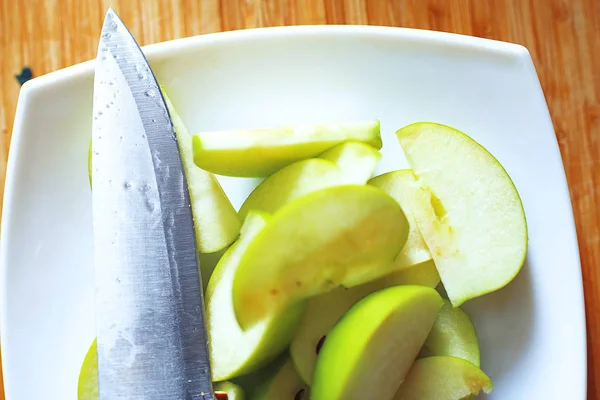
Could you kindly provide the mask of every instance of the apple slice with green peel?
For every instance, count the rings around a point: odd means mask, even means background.
[[[328,334],[342,316],[358,301],[370,293],[370,287],[365,284],[348,289],[337,288],[330,292],[310,298],[307,302],[307,306],[298,329],[290,345],[290,356],[299,375],[307,385],[311,385],[318,354]]]
[[[432,261],[428,261],[422,265],[418,265],[401,271],[395,272],[378,280],[347,289],[343,288],[337,288],[330,292],[309,299],[299,327],[290,345],[290,355],[298,373],[306,384],[310,386],[318,354],[321,347],[330,331],[344,314],[358,301],[367,295],[381,289],[397,285],[421,285],[433,288],[439,283],[439,276]]]
[[[364,184],[372,174],[381,156],[375,148],[359,142],[347,142],[334,147],[316,158],[312,158],[296,162],[287,166],[276,172],[256,187],[243,204],[239,211],[240,219],[244,219],[248,211],[252,209],[274,213],[282,206],[301,196],[323,188],[347,184]]]
[[[161,87],[166,104],[173,122],[178,141],[182,161],[188,185],[195,225],[197,246],[200,253],[211,253],[216,252],[230,245],[239,235],[241,220],[217,180],[212,174],[197,167],[194,163],[191,136],[181,118],[176,111],[173,104],[162,87]]]
[[[340,168],[341,172],[342,183],[349,184],[364,184],[370,179],[374,172],[381,157],[379,151],[373,147],[364,143],[350,141],[343,143],[328,150],[319,156],[320,158],[332,161]]]
[[[204,293],[205,293],[213,273],[217,265],[222,257],[225,253],[231,246],[227,246],[227,247],[217,252],[211,253],[198,253],[198,262],[200,266],[200,270],[203,286]],[[206,296],[204,296],[205,302],[206,300]]]
[[[459,307],[454,308],[448,300],[444,300],[444,304],[422,349],[421,356],[451,356],[465,359],[478,367],[480,366],[480,355],[479,344],[474,325],[464,311]]]
[[[243,204],[239,212],[240,218],[244,220],[249,210],[259,210],[274,213],[284,205],[301,196],[323,188],[340,185],[340,169],[332,161],[316,158],[312,158],[293,163],[276,172],[256,187]]]
[[[245,329],[272,314],[308,297],[327,292],[339,286],[354,286],[386,275],[390,271],[387,267],[403,246],[408,234],[408,222],[397,202],[381,190],[370,186],[344,185],[320,190],[301,197],[288,204],[275,213],[265,228],[256,236],[243,255],[233,281],[233,300],[236,317],[241,326]]]
[[[369,184],[379,188],[390,195],[399,203],[408,219],[410,227],[408,238],[404,247],[395,260],[396,266],[401,269],[431,260],[432,258],[431,254],[416,223],[412,210],[419,206],[416,202],[415,193],[418,187],[414,173],[410,170],[397,170],[381,175],[369,180]]]
[[[215,395],[217,396],[215,400],[219,400],[219,394],[227,394],[227,400],[245,400],[245,393],[244,389],[240,386],[228,381],[223,382],[217,382],[214,386]]]
[[[434,289],[421,286],[394,286],[371,294],[358,302],[346,313],[330,332],[321,349],[318,357],[311,389],[311,400],[392,399],[403,381],[427,336],[443,303],[442,298]]]
[[[493,390],[493,385],[490,379],[481,369],[469,362],[460,358],[445,356],[438,356],[419,359],[414,363],[396,395],[392,400],[457,400],[468,399],[482,392],[489,393]]]
[[[391,283],[392,281],[396,285],[407,285],[405,284],[425,286],[435,288],[436,288],[440,282],[440,278],[433,260],[429,260],[411,267],[394,272],[388,276],[380,279],[382,280],[386,279]]]
[[[250,396],[251,400],[309,400],[308,388],[300,378],[295,370],[292,362],[287,358],[284,362],[277,365],[268,377],[258,384]]]
[[[349,140],[364,142],[378,149],[382,147],[379,120],[342,123],[334,123],[319,125],[269,128],[265,129],[236,130],[196,133],[193,137],[194,158],[197,165],[202,169],[221,175],[243,177],[266,177],[289,164],[303,159],[316,157],[333,146]]]
[[[484,148],[465,134],[450,127],[433,123],[416,123],[400,129],[396,134],[407,158],[421,186],[415,195],[419,206],[412,209],[419,229],[430,251],[450,300],[455,307],[470,299],[496,290],[508,284],[520,270],[525,260],[528,244],[526,219],[520,197],[510,177],[498,161]]]
[[[78,380],[78,400],[99,400],[98,385],[98,369],[97,352],[96,339],[94,339],[83,361]]]
[[[232,292],[233,280],[241,258],[254,238],[267,224],[269,216],[263,212],[251,211],[244,222],[240,239],[231,246],[221,259],[212,276],[206,292],[206,310],[213,381],[223,381],[249,373],[266,364],[283,352],[291,340],[301,319],[304,308],[304,304],[297,304],[279,313],[275,313],[260,321],[247,330],[242,330],[238,324],[234,312],[232,301]]]

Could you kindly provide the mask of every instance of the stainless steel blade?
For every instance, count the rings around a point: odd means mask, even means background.
[[[139,46],[114,11],[110,8],[104,21],[98,52],[94,85],[93,150],[92,160],[96,306],[99,390],[101,400],[134,399],[154,400],[213,399],[202,290],[198,267],[193,223],[186,180],[182,167],[172,122],[157,82]]]

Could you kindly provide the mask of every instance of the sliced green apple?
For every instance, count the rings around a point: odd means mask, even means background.
[[[320,351],[315,369],[311,394],[311,400],[348,400],[368,398],[375,399],[391,399],[397,391],[409,370],[428,334],[443,303],[442,299],[434,289],[421,286],[394,286],[374,293],[357,302],[331,330]]]
[[[304,304],[297,304],[279,313],[275,313],[260,321],[247,330],[242,330],[236,321],[232,301],[232,292],[233,280],[241,258],[256,235],[267,225],[268,215],[260,212],[251,211],[245,220],[239,240],[233,244],[223,256],[213,273],[206,292],[206,310],[213,381],[223,381],[246,374],[264,365],[283,352],[290,341],[300,321],[304,308]]]
[[[290,345],[290,356],[299,375],[307,385],[311,385],[318,354],[328,334],[342,316],[358,301],[370,293],[370,288],[365,286],[370,284],[365,284],[348,289],[338,288],[330,292],[308,299],[306,311]]]
[[[332,161],[316,158],[313,158],[305,160],[299,161],[285,167],[273,174],[256,187],[243,204],[239,212],[240,217],[243,221],[249,210],[259,210],[271,213],[275,212],[284,205],[301,196],[320,189],[333,186],[340,184],[340,169]]]
[[[465,134],[450,127],[433,123],[417,123],[400,129],[396,134],[421,187],[416,191],[416,200],[419,206],[412,209],[419,229],[432,255],[445,288],[453,305],[458,306],[467,300],[494,291],[508,284],[520,270],[524,262],[528,244],[526,220],[520,197],[510,177],[498,161],[484,148]]]
[[[228,381],[223,382],[219,382],[214,385],[215,396],[219,396],[219,394],[227,394],[227,400],[245,400],[245,393],[244,389],[240,386]],[[219,397],[218,397],[214,400],[219,400]]]
[[[216,252],[228,246],[236,239],[239,234],[241,223],[239,216],[216,179],[212,174],[197,167],[194,163],[191,136],[181,118],[176,111],[164,88],[162,88],[164,98],[170,113],[178,140],[182,162],[186,175],[196,230],[197,249],[202,253],[211,253]]]
[[[380,278],[389,282],[389,286],[394,285],[408,285],[406,284],[425,286],[434,288],[437,287],[440,282],[440,278],[433,260],[429,260],[411,267],[394,272],[387,276],[388,277]]]
[[[422,265],[418,265],[401,271],[395,272],[378,280],[347,289],[343,288],[338,288],[328,293],[313,297],[308,300],[306,309],[299,327],[290,345],[290,355],[298,373],[306,384],[310,386],[319,350],[331,330],[343,315],[359,300],[369,294],[381,289],[397,285],[421,285],[433,288],[439,283],[439,276],[432,261],[428,261]]]
[[[78,400],[99,400],[98,385],[98,369],[97,352],[96,339],[94,339],[83,361],[78,380]]]
[[[284,352],[266,365],[259,368],[248,374],[237,377],[230,380],[231,382],[243,387],[247,397],[250,399],[254,399],[254,394],[257,388],[264,384],[264,382],[270,381],[276,373],[284,364],[289,358],[288,352]]]
[[[252,393],[251,400],[308,400],[309,396],[308,389],[295,370],[293,364],[288,358],[283,363],[279,363],[274,370],[268,377],[258,384]]]
[[[456,400],[467,399],[479,394],[482,390],[486,393],[491,393],[493,385],[489,377],[476,366],[469,362],[460,358],[445,356],[420,358],[414,363],[396,395],[393,400]]]
[[[375,148],[359,142],[347,142],[336,146],[325,152],[318,157],[302,160],[289,165],[276,172],[256,187],[243,204],[239,211],[240,219],[244,219],[248,211],[252,209],[274,213],[282,206],[301,196],[317,190],[338,185],[351,184],[364,184],[372,174],[381,156]]]
[[[320,125],[270,128],[266,129],[235,130],[197,133],[193,136],[194,158],[197,165],[201,168],[220,175],[243,177],[261,177],[268,176],[287,165],[303,159],[315,157],[337,144],[350,140],[364,142],[378,149],[382,146],[380,134],[380,124],[377,120],[343,123],[335,123]]]
[[[225,253],[230,247],[230,246],[225,247],[225,248],[213,253],[198,253],[198,262],[200,266],[200,270],[203,287],[205,293],[210,280],[214,271],[220,260]],[[205,298],[206,301],[206,295]]]
[[[269,315],[305,298],[329,291],[341,285],[351,287],[384,276],[391,271],[387,267],[403,246],[408,234],[408,222],[397,202],[379,189],[369,186],[347,185],[323,189],[301,197],[281,208],[251,243],[241,259],[233,284],[233,299],[236,317],[244,330]]]
[[[375,177],[368,182],[369,184],[379,188],[390,195],[399,203],[408,219],[410,227],[408,238],[404,247],[395,260],[396,265],[398,269],[406,268],[432,259],[431,254],[416,223],[412,210],[419,206],[415,200],[415,193],[418,188],[416,178],[411,170],[397,170]]]
[[[425,343],[421,352],[421,356],[451,356],[465,359],[478,367],[480,366],[480,355],[479,344],[474,325],[464,311],[459,307],[454,308],[448,300],[444,300],[444,305],[441,310]]]
[[[350,141],[341,144],[330,149],[321,154],[319,158],[329,160],[335,163],[341,169],[341,182],[347,184],[364,184],[370,179],[374,172],[381,157],[381,155],[378,150],[368,144]]]

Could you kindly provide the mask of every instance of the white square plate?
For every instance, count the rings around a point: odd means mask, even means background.
[[[586,350],[584,312],[579,256],[568,188],[547,106],[529,53],[522,46],[450,34],[394,28],[346,26],[273,28],[206,35],[149,46],[144,49],[159,80],[166,88],[191,131],[380,118],[385,150],[378,174],[407,166],[393,132],[412,122],[426,120],[447,124],[466,132],[492,152],[511,175],[523,200],[529,227],[529,251],[526,265],[509,287],[467,303],[464,308],[472,316],[481,341],[482,367],[496,385],[489,399],[586,399]],[[7,399],[14,400],[76,400],[77,377],[82,360],[94,336],[91,198],[87,174],[87,151],[90,137],[94,62],[88,62],[35,79],[22,86],[9,159],[1,243],[1,343]],[[235,206],[239,206],[256,181],[226,178],[221,181]]]

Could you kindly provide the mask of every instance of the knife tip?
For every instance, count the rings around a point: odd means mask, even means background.
[[[109,27],[114,29],[115,22],[121,22],[121,20],[116,12],[113,7],[109,7],[105,15],[104,24],[103,28],[106,28],[108,24]]]

